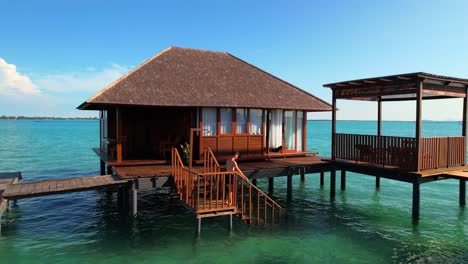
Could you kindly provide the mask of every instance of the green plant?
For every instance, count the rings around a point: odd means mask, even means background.
[[[186,141],[185,144],[180,144],[180,145],[183,155],[184,158],[189,158],[190,152],[190,143],[189,145]]]

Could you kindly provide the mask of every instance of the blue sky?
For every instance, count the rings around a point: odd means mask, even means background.
[[[222,51],[227,51],[330,102],[331,94],[322,84],[336,81],[418,71],[468,78],[468,1],[242,1],[59,1],[12,1],[0,0],[2,9],[0,39],[0,115],[96,116],[96,112],[78,111],[75,107],[121,75],[170,45]],[[423,118],[443,120],[461,119],[461,100],[442,100],[438,102],[424,102]],[[338,101],[338,119],[376,119],[376,103]],[[405,103],[385,103],[383,118],[389,120],[414,120],[414,103]],[[328,118],[329,114],[312,114],[311,118]]]

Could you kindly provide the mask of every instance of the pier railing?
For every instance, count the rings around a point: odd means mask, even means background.
[[[419,154],[416,147],[416,138],[408,137],[383,136],[369,135],[344,134],[335,134],[335,158],[386,166],[391,166],[406,170],[415,170],[419,161],[420,166],[420,170],[434,169],[461,166],[466,165],[466,141],[465,137],[425,137],[421,138]]]
[[[272,224],[279,223],[281,218],[285,211],[282,207],[242,175],[237,172],[222,172],[220,167],[216,159],[210,149],[205,150],[204,172],[202,173],[191,171],[184,166],[177,149],[172,149],[172,171],[177,192],[180,198],[198,214],[216,213],[226,211],[232,211],[236,214],[239,214],[243,221],[253,224]]]
[[[433,169],[453,167],[460,166],[464,166],[466,163],[466,137],[426,137],[421,139],[421,169]]]

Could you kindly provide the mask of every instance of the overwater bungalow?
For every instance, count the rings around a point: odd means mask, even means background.
[[[137,164],[160,164],[170,160],[170,150],[193,139],[194,162],[201,160],[204,148],[209,147],[217,157],[226,157],[236,151],[241,153],[241,158],[245,160],[260,159],[275,156],[297,156],[309,154],[306,150],[306,121],[308,112],[331,111],[331,105],[301,89],[228,53],[174,47],[170,47],[145,62],[80,105],[78,109],[100,111],[101,128],[100,148],[95,150],[101,160],[113,166]],[[191,135],[191,128],[197,129]]]

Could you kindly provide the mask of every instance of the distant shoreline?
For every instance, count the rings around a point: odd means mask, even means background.
[[[0,116],[0,120],[99,120],[99,118],[97,117],[36,117],[18,116]]]

